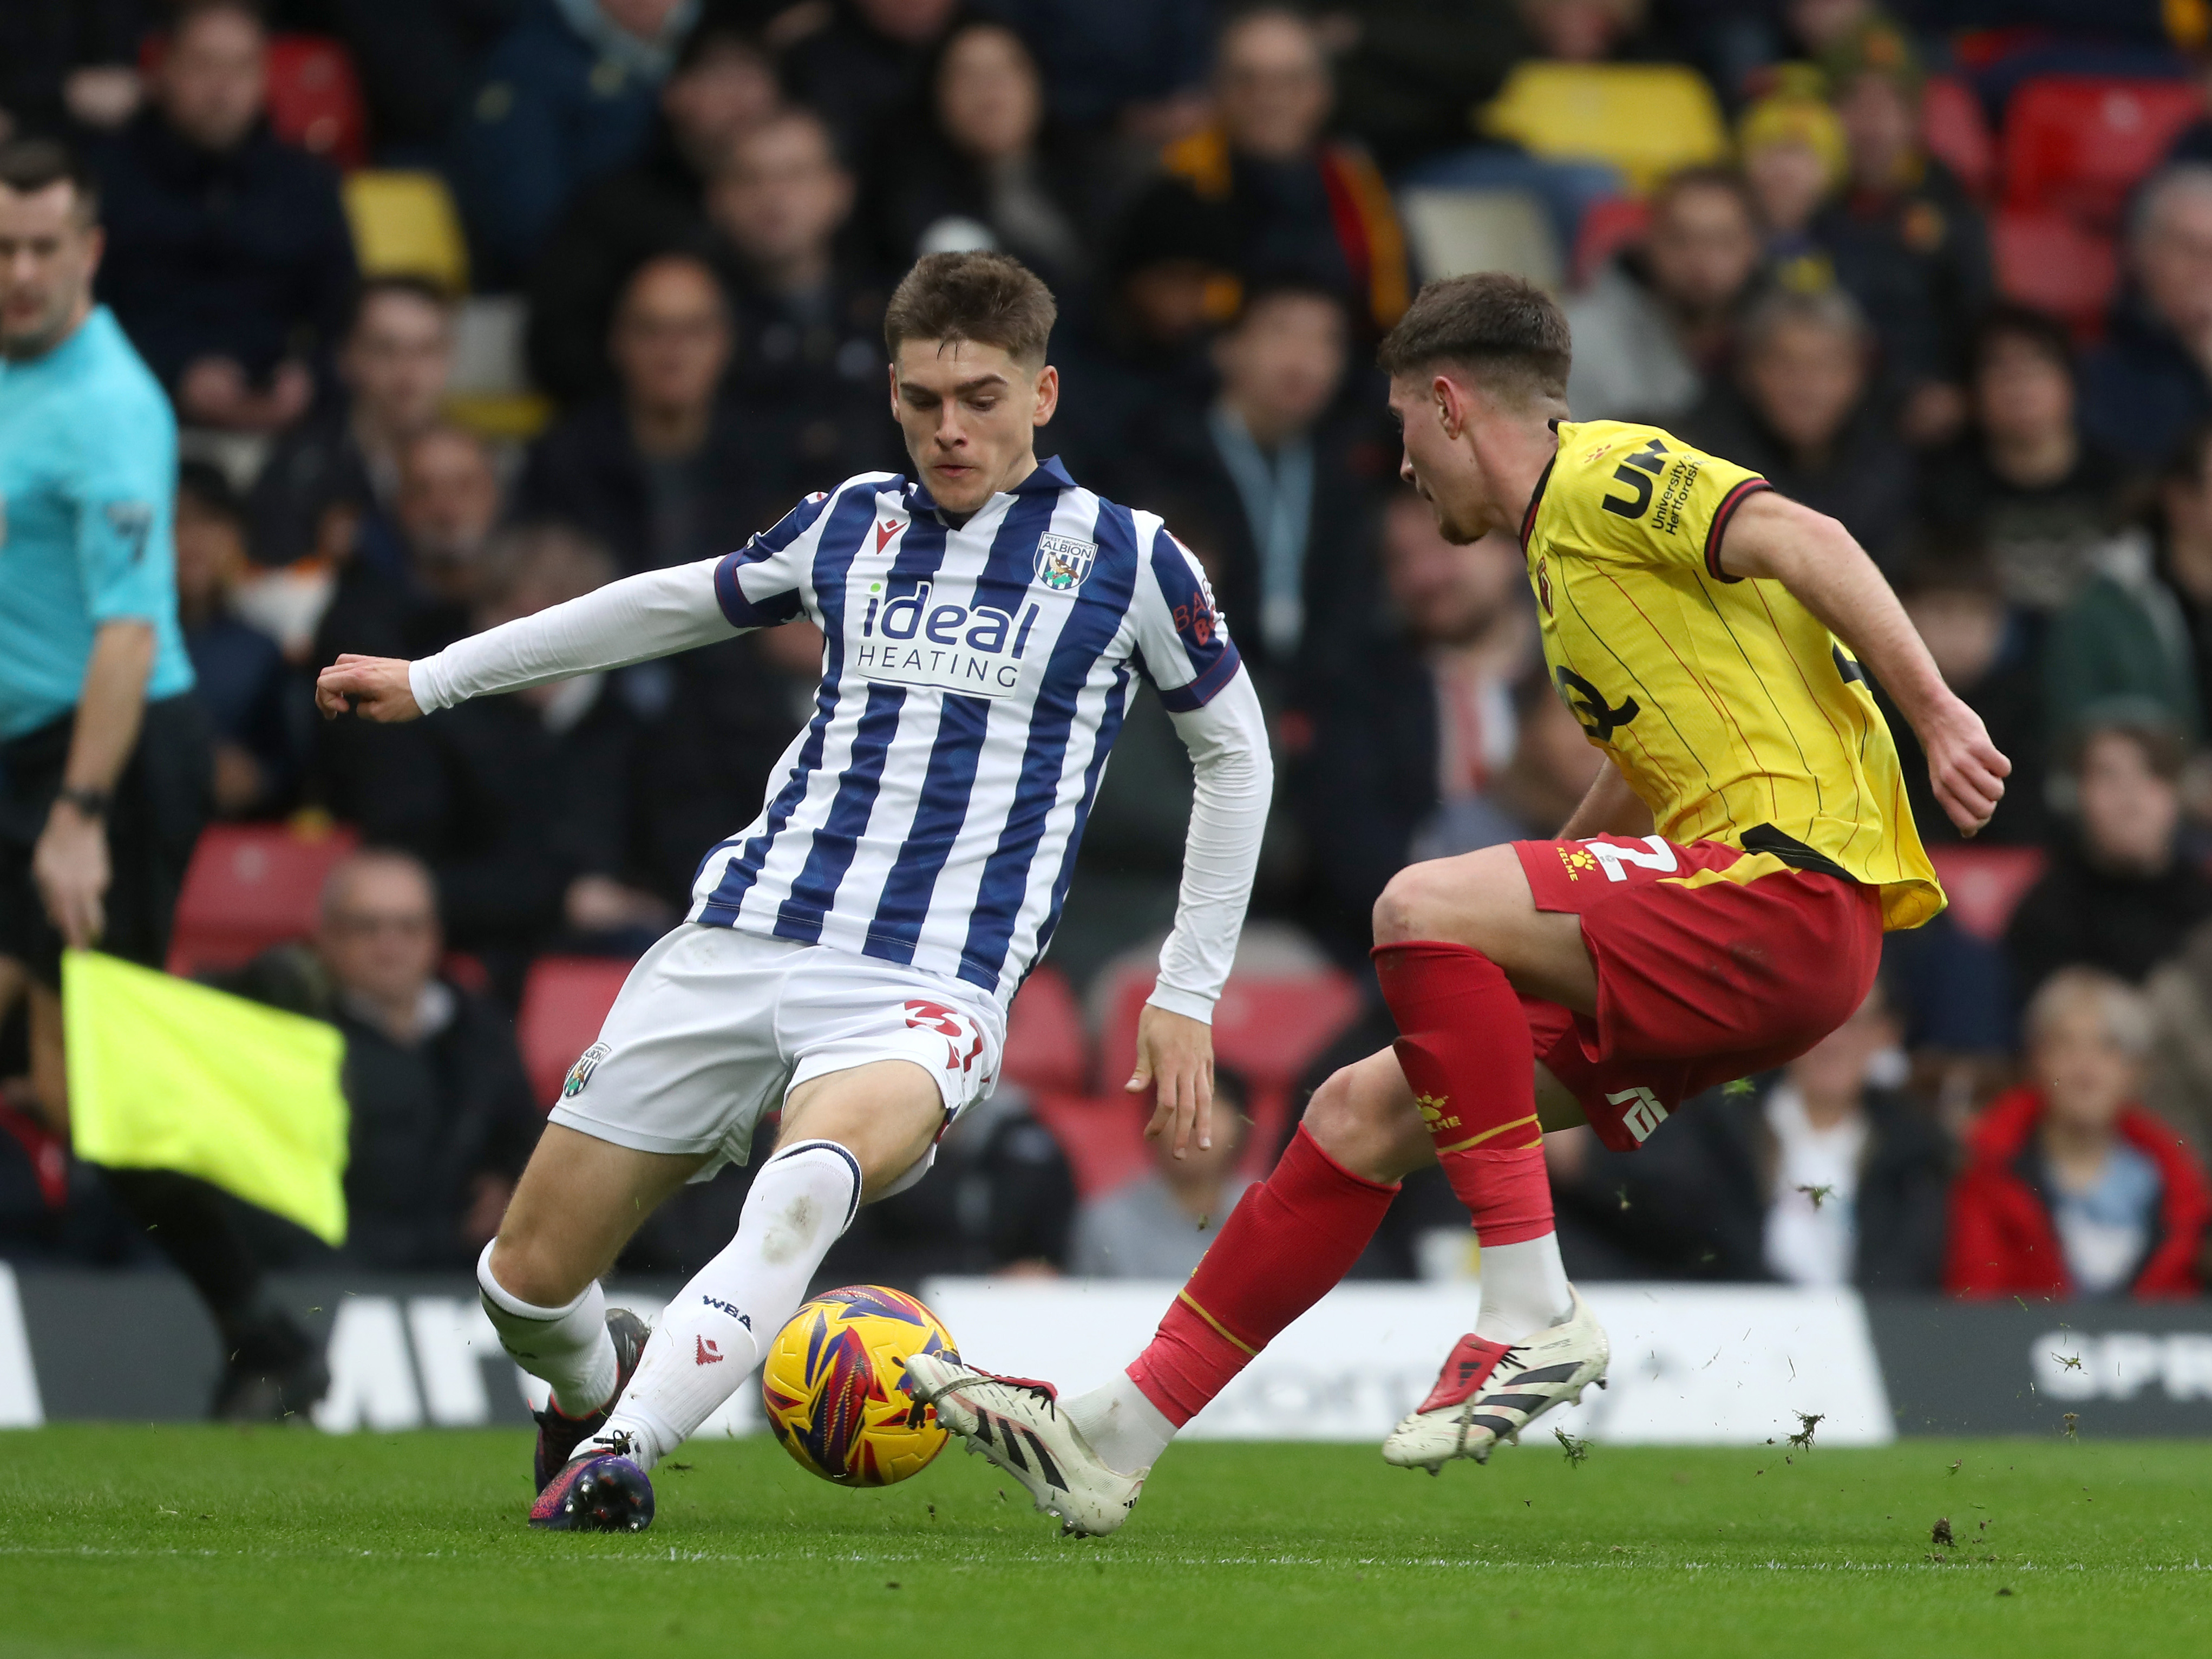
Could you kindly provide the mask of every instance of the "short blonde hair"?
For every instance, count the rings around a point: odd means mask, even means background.
[[[2148,1000],[2130,985],[2106,970],[2082,965],[2071,965],[2055,971],[2037,991],[2027,1006],[2022,1022],[2030,1047],[2041,1042],[2053,1023],[2076,1006],[2093,1001],[2097,1004],[2109,1040],[2131,1058],[2140,1060],[2148,1055],[2154,1041],[2154,1018]]]

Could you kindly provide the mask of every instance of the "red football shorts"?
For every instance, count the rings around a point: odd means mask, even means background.
[[[1778,1066],[1805,1052],[1852,1015],[1870,988],[1881,957],[1882,924],[1877,890],[1837,876],[1803,870],[1714,841],[1674,845],[1660,838],[1603,836],[1588,840],[1514,842],[1539,910],[1577,914],[1599,985],[1595,1018],[1524,995],[1537,1060],[1582,1102],[1589,1123],[1608,1147],[1632,1151],[1684,1100],[1718,1085]]]

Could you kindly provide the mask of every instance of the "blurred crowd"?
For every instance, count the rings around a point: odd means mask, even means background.
[[[216,739],[219,817],[355,826],[368,851],[331,878],[316,934],[228,981],[343,1028],[355,1112],[351,1259],[372,1267],[462,1267],[490,1230],[540,1121],[510,1030],[530,963],[549,952],[631,956],[683,912],[700,852],[750,819],[810,702],[822,641],[803,621],[684,657],[472,704],[407,728],[313,720],[312,675],[343,651],[412,657],[634,572],[730,550],[808,491],[903,461],[886,407],[882,304],[920,252],[1002,247],[1044,274],[1060,299],[1060,411],[1039,444],[1100,493],[1159,512],[1205,562],[1270,714],[1280,785],[1253,911],[1261,937],[1366,983],[1370,908],[1405,863],[1557,830],[1601,762],[1544,678],[1520,550],[1504,539],[1452,547],[1401,483],[1370,348],[1447,256],[1436,203],[1520,203],[1518,257],[1559,281],[1575,334],[1574,417],[1651,419],[1843,520],[1891,577],[1944,674],[2015,763],[2007,801],[1971,845],[1936,806],[1911,734],[1893,714],[1917,822],[1963,902],[1926,929],[1893,937],[1882,988],[1847,1027],[1787,1070],[1697,1102],[1635,1156],[1551,1138],[1570,1268],[1580,1275],[1778,1280],[1984,1295],[2196,1295],[2212,1272],[2212,119],[2182,126],[2085,237],[2118,260],[2107,303],[2053,315],[2038,270],[1998,258],[1996,196],[1930,118],[1945,93],[1990,131],[2042,76],[2100,71],[2188,88],[2210,60],[2202,7],[1848,0],[1346,0],[1311,9],[1150,0],[14,0],[0,11],[0,131],[64,136],[97,165],[107,242],[97,290],[171,395],[185,434],[175,532],[182,620]],[[1268,1147],[1242,1136],[1079,1201],[1069,1156],[1015,1079],[956,1130],[933,1180],[867,1212],[824,1271],[908,1283],[942,1270],[1182,1274]],[[1101,790],[1050,963],[1078,993],[1157,942],[1173,914],[1191,778],[1165,714],[1145,695]],[[1662,71],[1711,112],[1709,152],[1642,168],[1505,137],[1549,69]],[[0,1248],[31,1256],[131,1257],[28,1112],[0,1109]],[[1363,1272],[1449,1274],[1469,1265],[1447,1191],[1413,1181]],[[369,235],[351,175],[429,181],[461,228],[456,251],[421,254]],[[629,1265],[673,1271],[720,1248],[744,1196],[739,1171],[653,1223]],[[1338,1047],[1389,1040],[1370,1011]],[[272,1225],[272,1260],[313,1259]],[[340,77],[321,105],[301,62]]]

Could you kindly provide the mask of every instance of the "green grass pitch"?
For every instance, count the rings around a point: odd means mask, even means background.
[[[1065,1542],[982,1462],[949,1453],[917,1479],[884,1492],[848,1492],[805,1476],[769,1440],[695,1444],[659,1477],[659,1520],[642,1536],[542,1535],[524,1527],[527,1441],[514,1431],[324,1437],[304,1431],[69,1426],[0,1435],[0,1652],[22,1659],[86,1656],[739,1655],[849,1650],[1152,1655],[1465,1654],[1506,1641],[1548,1655],[1994,1655],[2212,1652],[2212,1444],[1918,1441],[1879,1450],[1593,1449],[1572,1467],[1551,1438],[1433,1478],[1385,1468],[1371,1448],[1192,1443],[1170,1455],[1129,1526],[1112,1540]],[[1955,1547],[1930,1547],[1936,1518],[1948,1519]]]

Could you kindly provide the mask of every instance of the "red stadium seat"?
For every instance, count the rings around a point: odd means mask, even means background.
[[[1034,1092],[1079,1093],[1089,1085],[1089,1047],[1081,1011],[1065,976],[1049,965],[1036,969],[1018,992],[1009,1011],[1001,1065],[1002,1077]]]
[[[566,1074],[580,1054],[594,1040],[633,964],[620,958],[548,956],[534,961],[526,979],[517,1024],[517,1042],[535,1096],[542,1109],[550,1111],[558,1098]]]
[[[1580,223],[1572,259],[1572,282],[1578,287],[1588,283],[1614,255],[1644,240],[1650,222],[1650,204],[1641,198],[1615,197],[1595,201],[1585,211]]]
[[[1969,191],[1978,197],[1985,196],[1993,184],[1996,169],[1996,147],[1978,99],[1966,84],[1951,76],[1930,76],[1924,89],[1922,113],[1922,139],[1929,153],[1944,163]]]
[[[1103,1098],[1067,1094],[1040,1094],[1031,1101],[1034,1114],[1052,1132],[1068,1160],[1079,1198],[1091,1199],[1146,1174],[1152,1166],[1150,1155],[1141,1133],[1146,1117],[1140,1108],[1126,1097]]]
[[[276,136],[349,171],[365,165],[368,156],[367,107],[354,65],[345,46],[335,40],[311,34],[281,33],[271,40],[269,54],[268,114]]]
[[[2040,848],[2023,847],[1960,845],[1929,848],[1930,859],[1950,900],[1949,914],[1958,928],[1978,939],[1993,943],[2001,939],[2014,912],[2044,871],[2047,858]]]
[[[1284,975],[1234,974],[1213,1013],[1213,1042],[1217,1061],[1243,1075],[1252,1091],[1247,1110],[1255,1122],[1248,1147],[1254,1162],[1263,1168],[1270,1161],[1288,1120],[1292,1090],[1314,1061],[1358,1015],[1359,993],[1349,976],[1332,967]],[[1102,1091],[1118,1095],[1133,1062],[1138,1019],[1158,975],[1148,964],[1122,969],[1109,992],[1105,1038],[1101,1049]]]
[[[2002,209],[1995,215],[1990,229],[1997,286],[2008,297],[2068,320],[2080,338],[2092,338],[2100,331],[2118,278],[2118,256],[2112,239],[2084,228],[2060,212]]]
[[[306,937],[313,931],[322,886],[331,870],[358,845],[355,831],[341,827],[307,835],[285,826],[219,824],[206,829],[198,841],[179,898],[167,964],[170,973],[185,975],[240,965],[271,945]]]
[[[352,59],[347,47],[337,39],[308,33],[281,33],[270,37],[268,52],[266,106],[271,130],[279,139],[321,156],[347,172],[365,166],[368,151],[367,106]],[[158,70],[167,46],[167,34],[155,32],[144,38],[138,52],[140,73],[150,76]]]
[[[2002,142],[2007,201],[2017,209],[2047,209],[2069,214],[2099,229],[2116,227],[2129,193],[2162,159],[2180,131],[2204,113],[2203,96],[2193,82],[2080,76],[2052,76],[2028,82],[2014,94],[2006,116]]]

